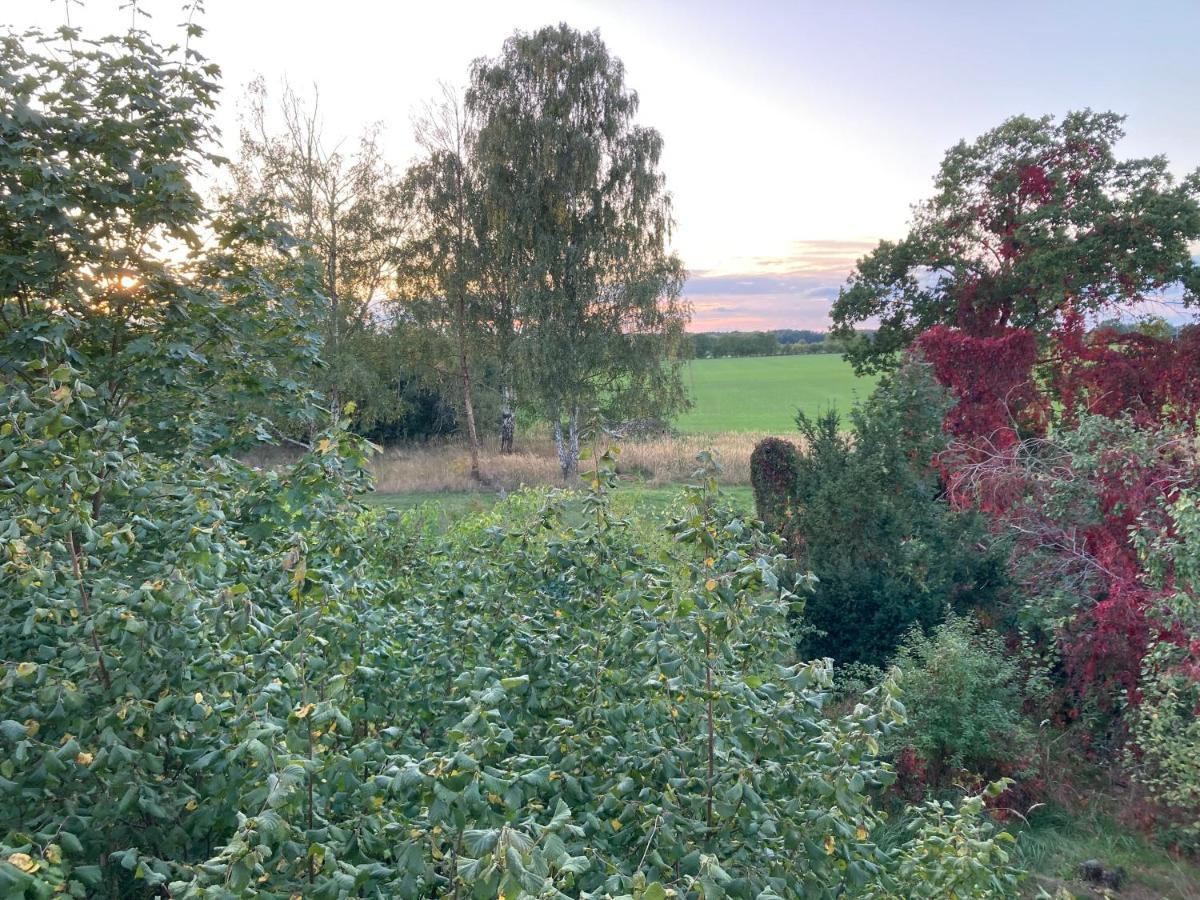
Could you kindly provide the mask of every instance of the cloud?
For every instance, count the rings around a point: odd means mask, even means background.
[[[694,313],[691,325],[692,331],[765,330],[784,328],[802,328],[825,330],[830,327],[829,310],[857,261],[877,245],[872,241],[850,240],[795,241],[790,254],[774,257],[755,257],[744,261],[744,267],[734,271],[692,271],[683,289],[683,296],[692,303]],[[1128,318],[1149,315],[1161,315],[1174,325],[1197,321],[1196,311],[1182,306],[1182,287],[1173,285],[1160,293],[1123,309],[1106,312],[1106,316],[1118,311]]]
[[[693,330],[769,329],[790,327],[824,329],[829,327],[829,309],[857,260],[876,246],[874,241],[852,240],[809,240],[794,242],[790,253],[780,256],[750,258],[733,271],[693,271],[689,276],[682,294],[694,305]]]

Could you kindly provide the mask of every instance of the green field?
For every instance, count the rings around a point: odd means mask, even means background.
[[[714,433],[730,431],[755,431],[787,433],[795,430],[794,417],[798,408],[811,415],[832,406],[845,413],[856,400],[869,394],[875,383],[875,378],[856,376],[848,363],[838,354],[813,354],[809,355],[694,360],[685,373],[685,381],[695,406],[676,420],[675,426],[685,433]]]

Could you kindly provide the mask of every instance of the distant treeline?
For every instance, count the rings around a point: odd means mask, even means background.
[[[843,342],[825,332],[803,329],[780,329],[768,331],[741,331],[696,333],[689,335],[693,357],[701,359],[714,358],[764,356],[821,353],[842,353],[844,348]]]
[[[767,331],[700,332],[687,335],[692,357],[698,359],[748,357],[824,353],[844,353],[847,345],[846,339],[827,332],[804,329],[779,329]],[[1179,334],[1181,326],[1169,322],[1161,316],[1146,316],[1136,320],[1106,319],[1096,322],[1091,331],[1110,331],[1120,334],[1135,332],[1162,339],[1169,339]],[[857,329],[854,336],[870,340],[875,335],[875,329]]]

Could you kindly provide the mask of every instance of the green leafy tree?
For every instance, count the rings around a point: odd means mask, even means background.
[[[331,409],[337,414],[348,400],[356,403],[358,424],[369,427],[374,421],[394,415],[396,411],[380,404],[396,398],[386,387],[379,367],[370,364],[376,334],[383,327],[377,304],[393,293],[397,252],[408,225],[408,207],[402,202],[401,182],[384,158],[377,126],[364,130],[352,152],[328,145],[316,95],[309,105],[288,86],[274,105],[261,78],[248,89],[238,158],[231,168],[235,199],[247,207],[262,209],[282,223],[313,256],[321,272],[321,292],[314,299],[311,315],[318,320],[323,342],[323,372],[317,379]]]
[[[876,371],[896,366],[898,355],[921,332],[937,324],[959,327],[979,337],[1007,328],[1023,328],[1044,337],[1059,323],[1066,308],[1092,313],[1117,309],[1170,286],[1179,289],[1185,305],[1200,300],[1200,267],[1193,260],[1190,245],[1200,238],[1200,171],[1176,182],[1164,157],[1120,161],[1113,148],[1124,134],[1120,115],[1085,111],[1070,113],[1061,120],[1016,116],[972,142],[963,141],[948,151],[935,178],[935,196],[916,206],[908,235],[898,241],[885,241],[859,262],[833,307],[834,335],[847,341],[847,354],[859,371]],[[872,338],[854,335],[855,325],[875,319],[880,325]]]
[[[688,310],[679,297],[684,272],[678,259],[667,250],[672,211],[658,164],[663,143],[657,131],[634,123],[639,98],[625,86],[624,70],[595,33],[582,34],[562,25],[511,37],[498,58],[475,63],[466,104],[479,123],[472,152],[498,258],[512,262],[505,282],[516,295],[516,317],[522,321],[519,363],[532,405],[553,424],[563,476],[572,478],[578,466],[580,411],[603,405],[618,418],[669,414],[684,404],[680,367]]]
[[[488,251],[487,233],[481,221],[479,191],[467,154],[473,124],[451,89],[444,86],[441,102],[431,105],[418,124],[418,137],[427,156],[409,169],[405,179],[405,202],[412,218],[410,234],[398,253],[400,279],[398,296],[403,316],[410,317],[426,335],[426,365],[435,370],[443,368],[434,359],[448,342],[465,424],[473,479],[480,480],[480,442],[475,415],[474,382],[480,348],[485,345],[488,325],[492,318],[483,289],[484,256]]]

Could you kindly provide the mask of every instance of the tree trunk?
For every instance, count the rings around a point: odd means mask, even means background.
[[[577,475],[578,469],[578,463],[580,456],[579,435],[579,411],[578,406],[573,406],[569,422],[569,443],[571,466],[571,473],[572,478]]]
[[[565,433],[560,415],[556,412],[554,418],[554,433],[556,448],[560,464],[560,469],[564,482],[571,483],[577,475],[578,470],[579,450],[578,407],[573,407],[569,416]]]
[[[481,481],[480,466],[480,448],[474,413],[470,370],[467,360],[465,348],[460,339],[459,362],[464,410],[466,422],[471,464],[471,478],[477,482]]]
[[[510,454],[514,452],[515,415],[514,402],[514,392],[507,380],[502,387],[500,414],[500,453],[505,454]]]
[[[330,386],[328,395],[329,399],[330,414],[332,426],[336,427],[340,424],[342,411],[341,402],[341,395],[338,387],[335,383]]]

